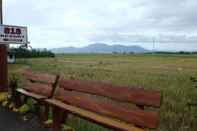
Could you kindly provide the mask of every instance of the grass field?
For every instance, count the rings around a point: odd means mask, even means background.
[[[30,68],[34,70],[42,72],[59,73],[64,74],[66,78],[70,79],[72,78],[84,80],[92,80],[110,82],[116,84],[136,86],[141,86],[148,89],[158,90],[162,92],[163,96],[163,101],[162,106],[160,112],[160,127],[158,131],[197,131],[197,119],[194,118],[195,113],[195,109],[187,107],[187,103],[193,99],[197,98],[197,90],[193,88],[193,85],[189,78],[192,76],[197,76],[197,55],[151,55],[153,54],[145,55],[125,55],[85,54],[80,54],[72,55],[67,55],[60,55],[55,58],[44,58],[34,59],[18,60],[17,64],[9,65],[9,72],[10,74],[18,72],[26,68]],[[78,131],[101,131],[106,130],[96,125],[77,118],[71,118],[68,123],[72,126]]]

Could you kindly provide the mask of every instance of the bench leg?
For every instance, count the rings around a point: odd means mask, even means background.
[[[63,114],[62,124],[63,123],[65,123],[68,117],[68,112],[64,111]]]
[[[47,120],[48,120],[49,106],[48,105],[41,102],[38,102],[38,104],[36,106],[37,111],[42,121],[45,122]]]
[[[68,116],[68,113],[65,111],[57,107],[53,107],[53,123],[52,127],[53,131],[60,131],[61,129],[61,124],[65,122]]]
[[[44,112],[43,115],[44,113],[43,118],[44,121],[48,120],[48,116],[50,111],[50,108],[48,104],[45,104],[44,107]]]
[[[21,95],[18,93],[17,92],[14,96],[13,100],[15,104],[15,107],[18,108],[22,105]]]
[[[64,111],[61,109],[57,107],[53,107],[53,123],[52,128],[53,130],[51,131],[60,131],[61,129],[61,125],[64,118],[63,113],[64,115]]]
[[[42,121],[44,122],[48,120],[49,110],[49,106],[50,105],[46,104],[40,102],[38,107],[39,115]]]

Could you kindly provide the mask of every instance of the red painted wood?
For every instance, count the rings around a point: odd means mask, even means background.
[[[54,106],[53,109],[53,120],[52,131],[61,131],[61,125],[64,119],[65,120],[67,118],[64,118],[65,116],[64,112],[65,113],[61,108],[59,108]]]
[[[7,46],[3,44],[0,44],[0,91],[7,91],[8,89],[8,71],[7,56]]]
[[[58,107],[54,107],[53,110],[53,123],[52,128],[53,130],[51,131],[60,131],[61,129],[61,113],[59,108]]]
[[[51,94],[52,88],[53,87],[46,84],[38,83],[33,83],[27,82],[23,88],[24,89],[29,92],[35,93],[43,96],[49,97]]]
[[[148,91],[141,88],[135,88],[124,86],[116,86],[111,84],[94,82],[83,81],[75,80],[61,80],[60,84],[60,88],[61,87],[67,90],[71,90],[88,93],[102,96],[109,97],[113,99],[121,101],[134,103],[138,105],[147,106],[160,107],[161,101],[161,96],[160,92],[156,91]]]
[[[47,74],[35,72],[29,71],[31,70],[27,70],[23,72],[23,74],[25,78],[25,79],[29,80],[33,82],[38,82],[48,84],[54,84],[56,79],[56,76],[54,75]]]
[[[52,90],[50,94],[49,98],[52,98],[53,97],[56,90],[56,88],[58,88],[59,81],[60,79],[60,75],[57,75],[55,79],[55,81],[52,85]]]
[[[80,93],[75,92],[71,91],[67,91],[62,89],[58,89],[60,90],[56,92],[55,98],[64,102],[71,105],[94,112],[96,112],[96,113],[110,117],[112,117],[126,122],[131,123],[138,126],[148,128],[156,128],[158,125],[158,114],[155,112],[145,111],[138,109],[130,109],[128,108],[113,102],[114,101],[109,101],[101,99],[97,99],[97,98],[85,95],[83,95]]]

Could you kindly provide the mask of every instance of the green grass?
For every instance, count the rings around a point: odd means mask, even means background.
[[[196,131],[197,127],[197,119],[194,118],[194,109],[188,108],[187,103],[196,97],[197,97],[197,93],[193,87],[192,83],[189,78],[192,76],[197,76],[197,55],[153,55],[149,54],[145,55],[116,55],[104,54],[100,55],[96,54],[69,54],[67,55],[60,55],[55,58],[44,58],[34,59],[20,60],[14,65],[10,65],[10,73],[19,71],[25,68],[31,67],[30,68],[36,71],[54,73],[59,73],[63,74],[66,78],[70,79],[74,78],[84,80],[92,80],[110,82],[116,84],[135,86],[141,86],[148,89],[158,90],[162,92],[163,96],[163,101],[162,106],[160,110],[160,126],[158,131]],[[72,126],[78,131],[105,131],[102,127],[80,119],[75,117],[73,117],[67,122]]]

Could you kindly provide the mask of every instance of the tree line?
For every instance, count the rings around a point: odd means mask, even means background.
[[[30,50],[25,48],[10,48],[9,53],[10,54],[15,55],[16,58],[32,58],[47,57],[55,57],[55,54],[50,51],[46,49],[41,50],[35,49]]]

